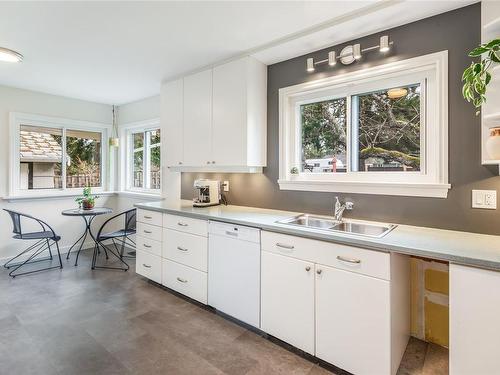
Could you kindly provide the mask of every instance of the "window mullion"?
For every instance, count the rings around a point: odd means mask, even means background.
[[[62,129],[62,143],[61,141],[62,146],[62,150],[61,169],[62,189],[66,191],[66,177],[67,173],[66,169],[67,165],[67,146],[66,133],[66,129],[64,126]]]
[[[351,139],[349,143],[349,146],[351,150],[351,156],[349,160],[351,172],[359,172],[359,109],[359,97],[356,95],[350,97],[351,108],[349,112],[350,116],[350,121]]]
[[[151,153],[150,146],[150,140],[148,135],[148,131],[144,132],[144,139],[143,146],[144,144],[143,159],[144,164],[143,167],[143,188],[148,189],[150,188],[150,179],[148,178],[150,174],[150,157],[151,159],[150,151]]]

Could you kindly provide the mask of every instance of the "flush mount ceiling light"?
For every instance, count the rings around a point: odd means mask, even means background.
[[[19,53],[15,51],[6,48],[0,47],[0,61],[5,62],[11,62],[15,63],[20,62],[23,60],[23,56]]]
[[[407,89],[403,88],[392,88],[387,91],[387,94],[390,99],[398,99],[403,97],[407,95],[408,91]]]
[[[326,59],[315,62],[313,58],[307,58],[306,63],[306,68],[307,72],[311,72],[315,71],[315,66],[318,65],[328,63],[329,66],[335,66],[338,59],[342,64],[347,65],[351,64],[354,62],[361,59],[363,54],[368,52],[377,50],[383,53],[390,51],[390,46],[395,42],[389,41],[389,36],[385,35],[380,37],[379,45],[369,47],[362,49],[360,44],[349,45],[343,48],[341,52],[337,57],[336,51],[328,51],[328,58]]]

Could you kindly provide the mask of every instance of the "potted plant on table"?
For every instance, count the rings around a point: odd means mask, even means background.
[[[95,200],[99,198],[99,196],[95,195],[92,194],[92,191],[90,186],[86,186],[83,190],[83,196],[76,198],[75,200],[83,210],[92,210],[95,206]]]

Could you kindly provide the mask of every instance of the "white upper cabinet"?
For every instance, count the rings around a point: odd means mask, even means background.
[[[169,150],[166,154],[166,166],[173,166],[182,165],[183,161],[183,80],[179,79],[162,85],[161,90],[161,118],[162,128],[167,136],[161,136],[165,146],[161,150]]]
[[[209,164],[211,161],[211,152],[212,148],[211,141],[212,136],[211,132],[212,124],[212,70],[208,70],[184,77],[183,109],[184,117],[184,135],[183,139],[184,151],[184,160],[183,164],[187,166],[200,166]]]
[[[213,117],[212,130],[213,158],[217,166],[266,166],[266,109],[267,69],[265,65],[250,57],[241,59],[218,66],[213,69]]]
[[[198,73],[187,76],[180,80],[163,84],[162,89],[162,111],[166,132],[165,137],[169,139],[166,150],[167,166],[176,170],[193,171],[250,172],[259,171],[266,163],[267,101],[267,66],[250,57],[246,57]],[[173,125],[180,116],[182,124],[179,129]]]

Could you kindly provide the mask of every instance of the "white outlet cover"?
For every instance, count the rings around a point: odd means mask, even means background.
[[[497,209],[497,194],[496,190],[472,190],[472,208],[489,209]]]

